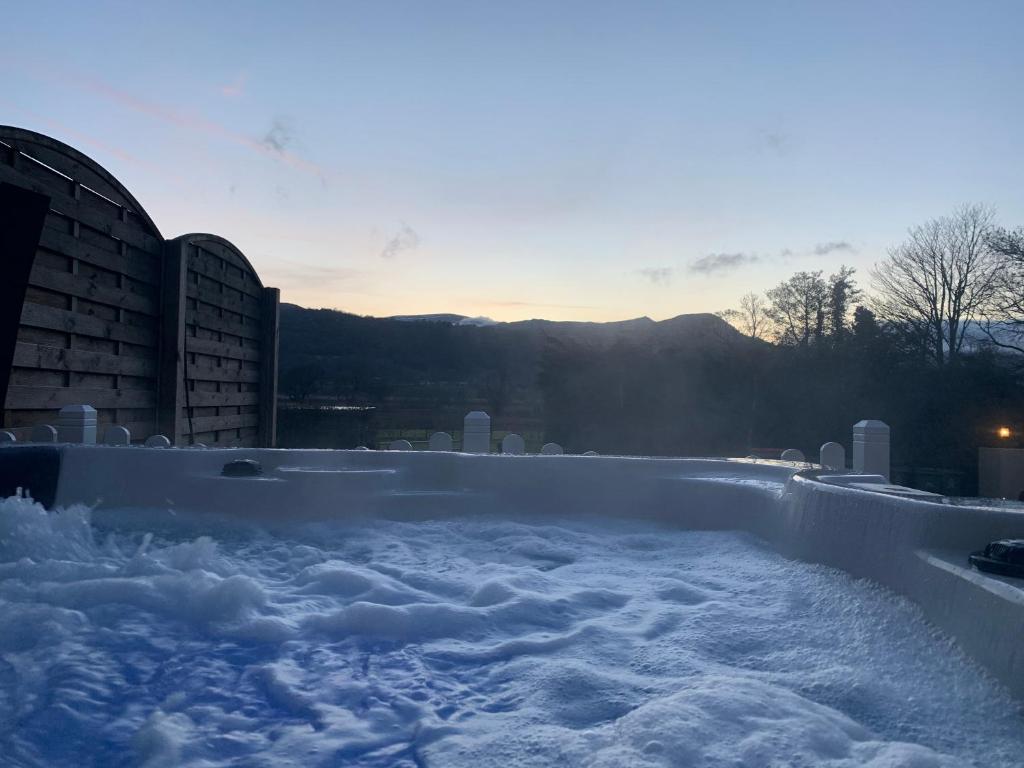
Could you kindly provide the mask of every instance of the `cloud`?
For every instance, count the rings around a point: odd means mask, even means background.
[[[407,224],[403,222],[397,232],[389,239],[380,253],[380,257],[386,259],[393,259],[401,253],[407,251],[413,250],[419,246],[420,240],[419,234]]]
[[[853,253],[857,251],[848,241],[829,241],[816,244],[813,250],[814,255],[821,256],[827,255],[833,253]]]
[[[326,182],[328,174],[319,166],[297,155],[286,147],[293,139],[292,132],[279,120],[275,120],[265,137],[261,140],[228,128],[199,114],[179,111],[173,107],[137,97],[131,93],[121,90],[95,78],[66,73],[61,76],[62,80],[71,86],[103,98],[110,102],[173,126],[180,130],[213,137],[239,145],[284,163],[297,170],[311,174]]]
[[[494,301],[487,303],[492,306],[509,308],[514,307],[556,308],[560,309],[594,309],[599,308],[592,305],[572,305],[518,301]]]
[[[746,264],[757,262],[760,258],[756,255],[740,252],[734,253],[714,253],[701,257],[690,263],[689,271],[696,274],[709,275],[738,268]]]
[[[285,153],[288,147],[293,141],[293,134],[287,123],[281,118],[275,118],[270,128],[261,140],[261,144],[278,153]]]
[[[220,86],[219,89],[222,95],[229,98],[234,98],[243,94],[247,83],[247,75],[242,73],[229,83]]]
[[[790,154],[792,150],[792,140],[788,135],[778,132],[765,132],[762,137],[765,147],[770,151],[780,156],[786,156]]]
[[[674,270],[670,267],[649,267],[636,270],[636,273],[648,280],[653,284],[657,285],[670,283],[673,275]]]
[[[330,265],[304,263],[266,256],[267,264],[263,271],[278,287],[285,289],[308,289],[313,286],[320,290],[340,290],[354,283],[363,283],[368,276],[365,271]],[[348,292],[361,292],[357,290]]]

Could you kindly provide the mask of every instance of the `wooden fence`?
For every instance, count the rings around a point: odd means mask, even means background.
[[[52,423],[60,406],[85,402],[97,409],[99,426],[116,423],[129,428],[135,442],[160,432],[177,444],[268,446],[274,445],[277,365],[278,291],[264,286],[243,254],[228,241],[214,235],[192,234],[167,241],[132,195],[112,176],[85,155],[53,139],[21,129],[0,126],[0,182],[8,192],[46,196],[49,201],[38,243],[26,257],[10,245],[2,256],[6,265],[29,259],[19,322],[0,329],[0,353],[10,346],[9,360],[0,357],[0,377],[8,373],[1,426],[23,438],[34,424]]]

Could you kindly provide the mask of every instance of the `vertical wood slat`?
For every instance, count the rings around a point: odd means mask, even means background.
[[[172,445],[182,445],[184,429],[182,411],[185,381],[184,368],[185,363],[187,244],[184,240],[176,239],[164,244],[161,309],[157,423],[159,432],[168,437]]]
[[[279,314],[280,291],[276,288],[264,288],[261,315],[261,335],[259,420],[257,440],[260,447],[273,448],[276,444],[276,418],[278,362]]]

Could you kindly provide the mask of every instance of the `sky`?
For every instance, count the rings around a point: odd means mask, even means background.
[[[864,285],[870,268],[915,225],[971,202],[991,205],[1004,225],[1024,226],[1024,62],[1020,42],[1024,2],[535,2],[378,2],[66,2],[0,3],[5,35],[0,121],[53,136],[85,152],[115,175],[142,204],[166,237],[203,230],[228,238],[248,256],[266,285],[281,287],[282,301],[379,316],[447,312],[505,320],[540,318],[598,321],[723,310],[749,291],[764,291],[796,271],[855,266]]]

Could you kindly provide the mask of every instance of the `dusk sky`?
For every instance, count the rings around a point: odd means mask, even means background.
[[[889,2],[629,2],[93,3],[7,3],[2,7],[4,88],[0,95],[0,121],[57,137],[97,159],[132,191],[167,237],[198,230],[225,235],[247,254],[266,284],[282,288],[282,301],[376,315],[449,312],[507,320],[530,318],[607,320],[721,310],[749,291],[766,289],[797,270],[855,266],[863,284],[869,267],[913,225],[970,201],[991,205],[1006,226],[1024,225],[1024,61],[1021,50],[1024,2]]]

